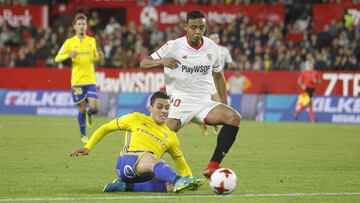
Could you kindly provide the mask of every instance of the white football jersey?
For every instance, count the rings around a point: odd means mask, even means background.
[[[195,95],[199,97],[205,96],[213,94],[213,72],[218,72],[222,71],[220,64],[220,52],[217,44],[207,37],[203,37],[203,44],[198,50],[192,47],[187,40],[186,36],[174,40],[170,40],[150,56],[154,59],[169,58],[173,58],[181,62],[176,69],[164,68],[165,86],[166,84],[167,93],[172,96],[177,95]]]
[[[228,63],[234,62],[233,61],[233,60],[229,51],[225,46],[219,45],[218,45],[220,52],[220,64],[222,69],[226,68],[225,67],[225,64]]]

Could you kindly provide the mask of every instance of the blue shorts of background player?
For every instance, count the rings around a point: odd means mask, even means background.
[[[72,89],[72,98],[74,103],[77,104],[86,99],[92,98],[90,99],[96,99],[96,101],[99,97],[98,96],[96,85],[92,84],[93,85],[89,85],[73,86]]]
[[[95,115],[98,111],[98,107],[99,105],[97,89],[95,84],[89,84],[91,85],[86,85],[72,86],[72,96],[73,102],[79,106],[78,118],[78,122],[80,127],[80,131],[81,141],[85,143],[89,142],[88,141],[88,137],[86,135],[86,125],[91,128],[93,125],[93,115]],[[87,110],[87,102],[89,107]]]

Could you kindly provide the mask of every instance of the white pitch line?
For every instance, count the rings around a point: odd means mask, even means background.
[[[167,196],[161,195],[157,196],[157,195],[133,196],[123,196],[101,197],[64,197],[42,198],[14,198],[0,199],[0,202],[23,202],[46,201],[74,201],[89,200],[87,201],[96,200],[118,200],[141,199],[162,199],[185,198],[225,198],[248,197],[278,197],[311,196],[356,196],[360,195],[360,192],[346,192],[328,193],[324,193],[318,192],[316,193],[299,193],[277,194],[250,194],[228,195],[223,196],[219,195],[183,195],[185,196],[179,195],[171,195]]]

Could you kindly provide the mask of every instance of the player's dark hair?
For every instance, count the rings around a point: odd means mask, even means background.
[[[191,11],[187,14],[186,21],[188,24],[189,20],[201,18],[205,18],[205,14],[201,11],[197,10],[192,10],[194,11]]]
[[[170,98],[166,93],[159,91],[155,92],[151,97],[150,100],[150,104],[152,107],[155,102],[155,100],[159,98],[164,99],[170,99]]]
[[[87,18],[85,14],[81,13],[77,13],[74,18],[73,23],[73,25],[75,25],[78,19],[79,20],[83,20],[87,21]]]

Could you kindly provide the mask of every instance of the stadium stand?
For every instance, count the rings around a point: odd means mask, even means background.
[[[183,5],[188,4],[224,5],[259,3],[272,4],[285,4],[285,10],[286,20],[283,24],[261,21],[256,24],[250,21],[247,16],[239,14],[235,22],[226,25],[222,24],[211,24],[207,30],[218,31],[221,39],[221,44],[229,48],[237,65],[237,69],[253,71],[284,70],[296,71],[303,69],[306,59],[310,55],[316,59],[315,67],[319,70],[360,70],[360,29],[356,26],[349,26],[343,21],[334,21],[319,32],[311,29],[311,3],[339,3],[343,2],[358,3],[358,1],[308,1],[300,4],[292,1],[278,0],[279,1],[256,0],[174,0],[172,1],[136,1],[140,4],[150,3],[156,5],[165,4]],[[51,7],[63,4],[70,4],[71,11],[70,15],[61,15],[51,14],[50,19],[50,27],[46,28],[35,27],[34,25],[13,27],[7,23],[3,23],[0,28],[0,67],[32,67],[41,66],[62,68],[63,66],[54,63],[53,59],[65,39],[72,34],[72,26],[68,19],[78,10],[84,11],[83,7],[78,8],[73,4],[83,0],[72,1],[60,0],[53,1],[41,0],[1,0],[0,6],[17,6],[39,4],[45,4]],[[182,30],[180,25],[161,31],[155,26],[137,26],[133,24],[122,24],[113,16],[109,22],[102,22],[98,14],[85,9],[85,13],[89,14],[89,32],[97,38],[100,43],[99,45],[104,51],[106,60],[98,66],[113,68],[137,68],[142,58],[150,53],[168,40],[173,39],[183,34]]]

